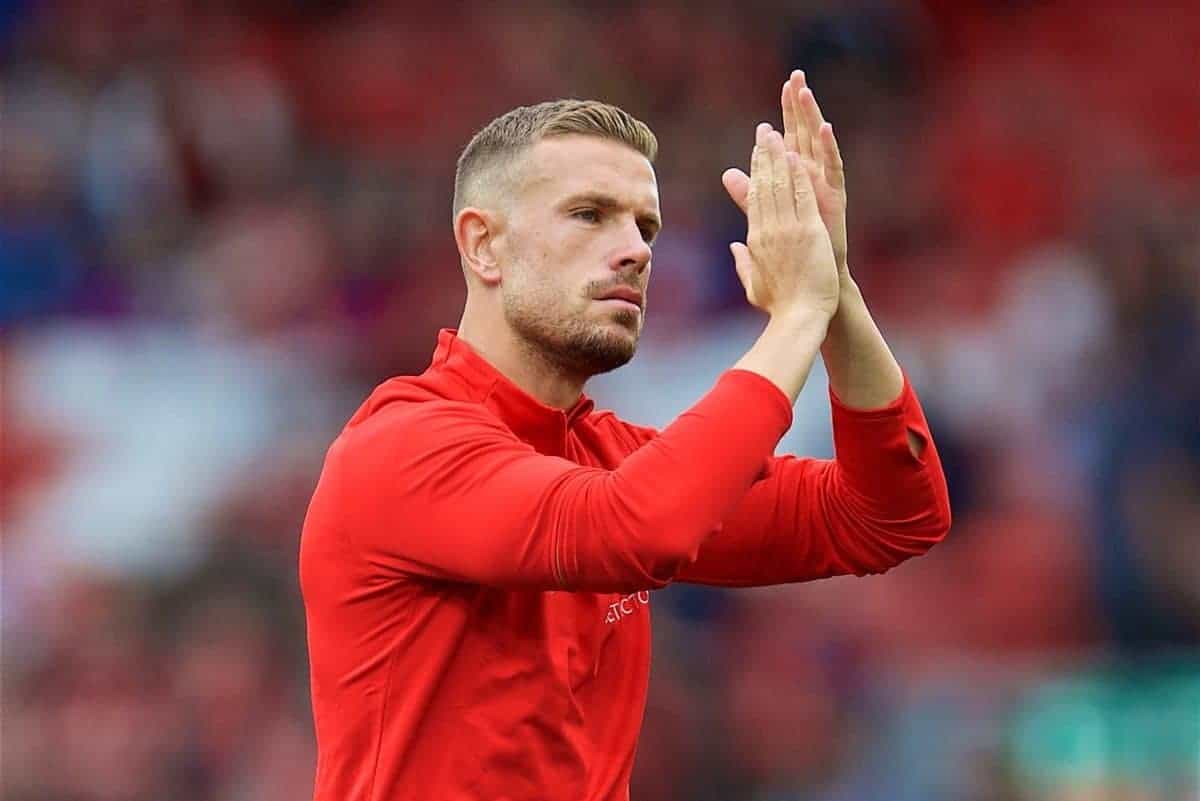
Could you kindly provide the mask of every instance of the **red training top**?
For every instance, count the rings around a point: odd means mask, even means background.
[[[726,586],[763,585],[883,571],[939,542],[949,527],[950,512],[943,474],[923,413],[907,380],[900,398],[882,410],[852,411],[832,397],[835,461],[771,456],[791,422],[791,404],[772,383],[751,371],[727,370],[709,393],[662,432],[626,423],[583,398],[568,411],[545,406],[512,384],[451,330],[443,330],[428,371],[383,382],[362,405],[330,448],[306,518],[300,547],[300,575],[307,617],[313,705],[318,744],[317,801],[625,800],[645,701],[650,660],[650,592],[675,580]],[[906,443],[909,429],[926,444],[918,459]]]

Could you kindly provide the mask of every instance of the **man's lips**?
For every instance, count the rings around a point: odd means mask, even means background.
[[[635,289],[624,287],[619,287],[605,293],[597,298],[599,300],[622,300],[634,305],[641,309],[643,304],[643,296],[641,292]]]

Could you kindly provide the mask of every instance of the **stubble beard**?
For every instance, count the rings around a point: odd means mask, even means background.
[[[563,373],[583,379],[611,371],[629,362],[634,355],[641,325],[641,314],[625,309],[609,313],[609,319],[625,332],[615,331],[612,326],[586,317],[586,309],[574,315],[562,309],[562,298],[551,291],[506,294],[504,298],[504,311],[507,322],[526,346],[531,357],[541,360]]]

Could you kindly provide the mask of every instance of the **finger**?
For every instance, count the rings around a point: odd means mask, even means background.
[[[806,120],[801,111],[798,98],[799,92],[805,88],[806,82],[803,71],[797,70],[792,73],[784,89],[784,111],[785,127],[793,132],[794,136],[788,149],[798,153],[803,157],[811,158],[813,154],[812,147],[813,132],[808,129]]]
[[[784,118],[788,127],[797,134],[788,150],[796,151],[806,158],[812,158],[812,132],[808,130],[803,114],[800,114],[799,91],[804,89],[805,83],[804,72],[799,70],[793,70],[790,78],[787,79],[787,87],[785,91],[788,98],[787,107],[784,111]]]
[[[823,169],[821,165],[812,160],[803,160],[803,167],[808,176],[811,183],[814,187],[818,186],[823,176]]]
[[[721,180],[726,190],[733,201],[743,212],[747,212],[748,195],[750,186],[750,177],[740,169],[729,168],[722,175]]]
[[[830,187],[838,191],[844,191],[845,187],[844,167],[838,144],[831,124],[825,123],[819,130],[818,138],[821,154],[821,159],[824,165],[826,179]]]
[[[800,130],[798,126],[798,115],[790,79],[782,86],[781,97],[782,116],[784,123],[784,135],[785,149],[797,153],[800,146]]]
[[[765,153],[765,133],[770,127],[762,122],[756,129],[755,147],[752,149],[747,204],[748,222],[751,227],[760,225],[763,219],[764,205],[764,177],[767,169],[764,163]]]
[[[805,122],[805,127],[810,136],[810,157],[817,148],[817,139],[819,130],[825,122],[814,95],[810,89],[804,88],[798,92],[797,103],[800,113]]]
[[[777,132],[772,131],[768,138],[767,148],[771,172],[771,192],[774,204],[776,225],[795,218],[796,210],[792,174],[782,136]]]
[[[809,173],[809,164],[796,154],[789,154],[789,167],[792,173],[793,193],[793,200],[796,216],[802,222],[815,218],[819,219],[819,210],[816,199],[814,185]]]
[[[770,171],[766,149],[766,135],[771,129],[768,123],[760,123],[756,129],[756,143],[751,158],[750,186],[748,192],[747,214],[748,218],[748,230],[752,232],[757,231],[764,223],[768,212],[773,213],[773,202],[770,196]]]

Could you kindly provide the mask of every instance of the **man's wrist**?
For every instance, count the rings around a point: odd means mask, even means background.
[[[865,307],[865,301],[859,287],[855,281],[847,275],[843,275],[839,287],[839,295],[838,310],[831,321],[830,328],[831,334],[850,317],[855,316],[855,311]]]
[[[771,315],[767,327],[769,331],[792,335],[802,335],[819,331],[823,340],[835,313],[814,305],[799,305]]]

